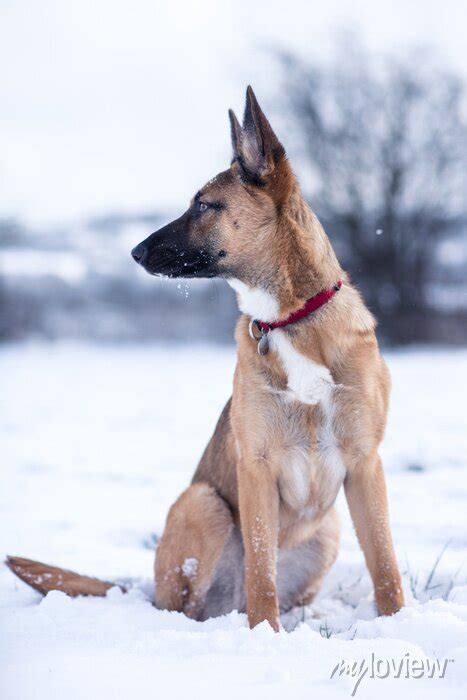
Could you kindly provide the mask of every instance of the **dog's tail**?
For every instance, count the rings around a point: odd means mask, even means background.
[[[61,591],[72,597],[81,596],[105,596],[108,590],[117,584],[78,574],[74,572],[49,565],[36,561],[20,557],[8,556],[5,562],[11,571],[23,581],[44,595],[53,590]],[[125,591],[124,587],[120,586],[121,590]]]

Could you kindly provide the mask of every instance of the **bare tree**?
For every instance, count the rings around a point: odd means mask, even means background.
[[[437,241],[466,215],[467,131],[461,107],[465,96],[463,83],[449,71],[434,67],[429,55],[425,53],[403,59],[376,57],[347,42],[339,47],[334,60],[326,65],[311,64],[292,55],[280,55],[284,71],[287,104],[300,136],[299,149],[317,184],[311,202],[338,246],[347,266],[361,284],[366,296],[375,310],[389,315],[418,312],[425,308],[427,286]]]

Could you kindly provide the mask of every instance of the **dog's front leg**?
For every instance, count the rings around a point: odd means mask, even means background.
[[[367,565],[373,581],[377,608],[380,615],[390,615],[398,611],[404,604],[400,573],[395,556],[389,524],[385,477],[379,456],[375,453],[347,475],[344,484],[346,496],[358,539],[364,553]]]
[[[278,539],[278,524],[279,496],[276,482],[267,463],[263,460],[253,460],[248,461],[242,460],[238,470],[239,499],[241,527],[245,553],[245,578],[248,620],[251,628],[266,619],[275,631],[279,631],[279,609],[276,585],[276,566]]]

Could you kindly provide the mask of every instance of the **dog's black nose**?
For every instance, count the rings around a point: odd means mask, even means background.
[[[131,254],[133,258],[137,263],[142,264],[147,255],[147,250],[144,244],[140,243],[132,249]]]

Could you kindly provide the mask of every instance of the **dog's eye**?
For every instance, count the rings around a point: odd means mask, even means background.
[[[210,206],[206,203],[201,201],[198,201],[197,206],[198,211],[201,212],[206,212],[209,207]]]

